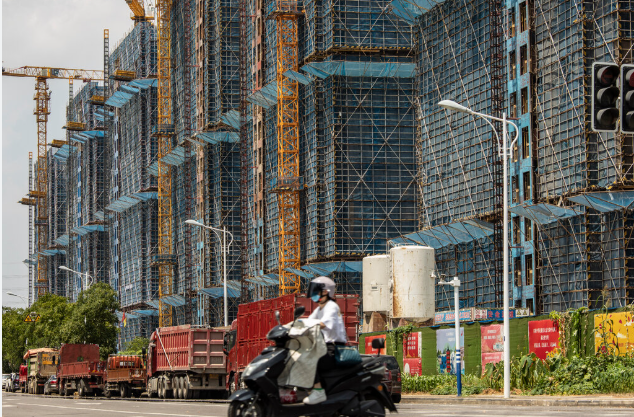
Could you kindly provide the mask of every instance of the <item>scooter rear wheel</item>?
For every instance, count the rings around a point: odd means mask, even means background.
[[[262,407],[259,403],[255,402],[251,402],[247,403],[236,401],[230,403],[228,415],[230,417],[264,417],[264,411]]]

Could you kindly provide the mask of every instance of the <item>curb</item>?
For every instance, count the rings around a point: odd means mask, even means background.
[[[556,397],[552,398],[534,397],[525,397],[513,396],[509,399],[499,398],[490,398],[474,396],[467,397],[435,396],[408,396],[404,395],[401,400],[401,404],[421,404],[425,403],[440,404],[484,405],[502,405],[525,406],[554,406],[577,407],[595,407],[628,408],[634,408],[634,398],[607,398],[603,397],[591,398],[586,397],[582,398],[568,398]]]

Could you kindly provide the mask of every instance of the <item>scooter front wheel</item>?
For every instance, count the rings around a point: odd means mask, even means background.
[[[228,412],[228,417],[265,417],[264,412],[262,406],[258,402],[250,401],[251,402],[231,401]]]

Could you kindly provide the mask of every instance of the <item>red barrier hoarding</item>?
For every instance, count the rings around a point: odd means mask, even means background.
[[[503,358],[503,350],[504,346],[503,341],[503,325],[498,324],[481,325],[481,354],[482,372],[484,375],[486,363],[499,363]]]
[[[403,365],[403,371],[405,374],[422,376],[422,363],[421,358],[403,358],[404,367]]]
[[[545,360],[548,354],[554,350],[559,348],[559,332],[558,323],[549,319],[544,320],[531,321],[528,323],[529,335],[529,352],[534,353],[541,359]]]
[[[403,342],[403,358],[420,358],[422,351],[421,341],[422,333],[420,332],[411,332],[408,336]]]

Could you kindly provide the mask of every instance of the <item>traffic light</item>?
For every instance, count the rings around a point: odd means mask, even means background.
[[[622,64],[619,81],[621,93],[621,101],[620,108],[621,120],[620,124],[622,133],[630,134],[634,134],[634,64]]]
[[[617,81],[619,74],[619,67],[613,63],[595,62],[592,67],[593,79],[592,77],[591,129],[596,132],[616,132],[618,128],[619,110],[616,103],[619,96],[619,89],[617,86]]]

